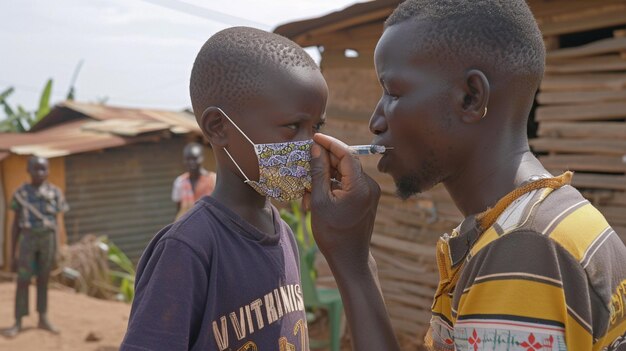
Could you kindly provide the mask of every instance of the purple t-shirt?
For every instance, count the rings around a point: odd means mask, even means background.
[[[127,332],[120,350],[212,350],[247,351],[308,350],[308,335],[300,280],[297,249],[292,232],[286,223],[281,220],[277,210],[273,207],[274,223],[277,232],[271,235],[263,233],[211,197],[204,197],[179,221],[161,230],[150,243],[139,262],[136,280],[136,294],[132,308]]]

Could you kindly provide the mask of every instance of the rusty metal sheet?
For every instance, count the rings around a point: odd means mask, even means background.
[[[193,116],[186,112],[143,109],[133,109],[66,101],[55,106],[52,112],[40,122],[40,128],[34,128],[35,132],[27,133],[0,133],[0,151],[11,152],[17,154],[33,154],[45,157],[56,157],[126,145],[141,140],[156,140],[163,136],[159,132],[179,134],[195,133],[200,134],[201,132]]]

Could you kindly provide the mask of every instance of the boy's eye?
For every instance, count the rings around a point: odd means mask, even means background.
[[[314,132],[319,132],[325,124],[325,122],[320,122],[316,124],[315,124],[313,128],[314,130]]]
[[[289,124],[285,125],[285,127],[295,131],[296,130],[298,129],[299,125],[298,123],[291,123],[293,124]]]

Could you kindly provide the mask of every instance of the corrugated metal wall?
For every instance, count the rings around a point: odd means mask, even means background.
[[[175,205],[171,200],[171,188],[174,178],[184,171],[182,160],[182,150],[186,141],[180,137],[153,143],[137,144],[96,152],[66,156],[66,196],[71,208],[65,217],[69,243],[77,242],[85,234],[106,235],[130,257],[136,261],[151,238],[164,226],[172,222],[175,216]]]

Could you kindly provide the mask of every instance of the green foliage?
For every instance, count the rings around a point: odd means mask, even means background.
[[[133,300],[135,292],[134,287],[136,273],[134,265],[128,257],[123,251],[107,238],[103,238],[102,240],[108,247],[108,258],[110,262],[114,263],[117,269],[110,272],[111,278],[115,286],[119,288],[120,296],[124,301],[129,302]]]
[[[49,78],[43,90],[41,95],[38,109],[35,113],[35,118],[34,122],[31,126],[38,121],[50,112],[50,100],[52,89],[53,80]]]
[[[281,217],[290,227],[293,231],[300,248],[307,250],[316,245],[312,235],[311,224],[311,213],[303,211],[299,203],[294,200],[291,204],[291,211],[284,209],[280,210]]]
[[[311,223],[311,213],[303,210],[299,202],[293,201],[291,204],[291,211],[284,209],[280,210],[281,217],[290,227],[294,233],[297,242],[301,257],[317,247],[312,234]],[[317,275],[313,262],[311,262],[309,264],[310,271],[309,273],[314,281]]]
[[[10,87],[2,92],[0,95],[0,105],[2,105],[5,115],[5,119],[0,120],[0,132],[11,132],[22,133],[27,131],[46,115],[50,112],[50,99],[52,92],[53,80],[49,78],[45,85],[41,95],[37,111],[29,112],[20,105],[14,108],[10,106],[7,100],[10,95],[14,93],[14,88]]]

